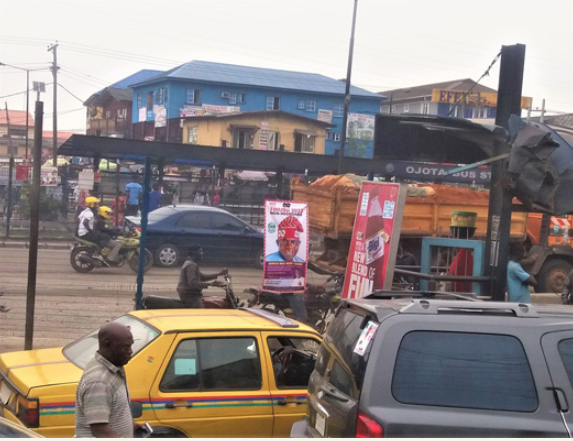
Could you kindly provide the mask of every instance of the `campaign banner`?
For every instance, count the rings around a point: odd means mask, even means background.
[[[396,183],[368,182],[362,182],[348,258],[345,276],[345,284],[342,297],[347,298],[364,297],[376,290],[391,288],[397,250],[400,237],[400,232],[407,187]]]
[[[280,293],[304,292],[306,283],[308,247],[308,207],[306,203],[302,202],[270,200],[265,200],[264,246],[265,260],[264,264],[262,290]]]

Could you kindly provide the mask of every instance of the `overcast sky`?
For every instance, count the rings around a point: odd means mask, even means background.
[[[82,102],[95,92],[142,69],[166,70],[192,60],[198,60],[317,73],[338,79],[346,76],[350,33],[354,0],[48,0],[0,0],[0,62],[28,69],[46,69],[30,73],[30,80],[47,82],[46,94],[42,94],[45,112],[44,130],[52,130],[53,95],[52,76],[48,68],[53,58],[47,47],[58,41],[59,84],[58,97],[58,130],[84,132],[85,112]],[[503,45],[526,44],[523,95],[533,97],[533,108],[541,108],[543,98],[549,111],[573,113],[573,1],[476,0],[439,1],[433,0],[358,0],[352,84],[374,92],[465,78],[480,79]],[[0,69],[0,109],[25,110],[26,73],[3,65]],[[497,89],[499,76],[499,60],[480,84]],[[35,94],[31,92],[30,111],[34,109]]]

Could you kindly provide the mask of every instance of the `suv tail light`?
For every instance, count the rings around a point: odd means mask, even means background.
[[[359,412],[357,422],[355,438],[380,438],[384,436],[384,432],[382,427],[375,421],[364,413]]]
[[[28,399],[24,397],[20,396],[17,403],[17,409],[16,414],[18,418],[26,427],[33,428],[39,428],[39,401],[36,399]]]

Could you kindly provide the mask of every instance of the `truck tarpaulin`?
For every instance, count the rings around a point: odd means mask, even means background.
[[[263,289],[272,292],[283,293],[304,292],[306,284],[307,263],[308,255],[308,205],[304,202],[265,200],[265,258],[263,276]]]
[[[396,255],[399,239],[407,188],[393,183],[364,182],[361,187],[346,270],[343,298],[363,297],[375,290],[391,288]]]

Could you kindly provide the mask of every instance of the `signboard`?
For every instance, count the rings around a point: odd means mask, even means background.
[[[348,298],[364,297],[375,290],[391,288],[396,254],[398,246],[402,217],[407,187],[392,183],[364,182],[361,187],[346,270],[343,297]]]
[[[375,118],[373,115],[369,115],[354,113],[348,113],[347,134],[347,138],[352,139],[359,139],[363,140],[372,141],[374,137]]]
[[[87,170],[89,171],[83,171],[79,172],[78,177],[78,186],[80,190],[93,190],[94,184],[94,173],[95,172]]]
[[[269,139],[269,128],[268,121],[261,121],[260,123],[259,138],[259,150],[266,150],[268,149]]]
[[[333,118],[333,111],[331,110],[319,109],[318,112],[318,120],[326,122],[331,123]]]
[[[460,164],[423,163],[395,161],[396,162],[387,162],[379,173],[406,179],[425,181],[439,181],[474,184],[477,185],[490,185],[491,169],[487,166],[480,166],[473,169],[467,170],[449,175],[445,175],[451,170],[455,168],[459,168]]]
[[[140,107],[138,110],[138,120],[139,122],[143,122],[146,121],[147,112],[147,108],[145,107]]]
[[[54,167],[42,166],[41,169],[41,186],[50,187],[56,187],[59,183],[58,168]]]
[[[161,105],[155,105],[153,106],[153,110],[155,121],[154,126],[157,128],[162,127],[166,127],[167,123],[167,117],[166,110],[165,106]]]
[[[21,165],[17,165],[16,168],[16,180],[19,181],[27,181],[29,180],[30,166]]]
[[[305,292],[308,248],[308,206],[304,202],[265,200],[264,247],[265,258],[263,274],[263,290],[279,293]]]
[[[466,106],[473,107],[477,106],[492,107],[497,107],[498,94],[495,92],[470,92],[463,100]],[[466,92],[462,90],[438,89],[432,89],[432,102],[455,104],[460,101]],[[527,109],[531,107],[532,101],[532,97],[521,97],[521,109]]]
[[[236,106],[222,106],[214,105],[204,104],[201,106],[189,106],[187,105],[180,109],[180,117],[204,116],[209,115],[231,113],[236,113],[241,111],[240,107]]]

